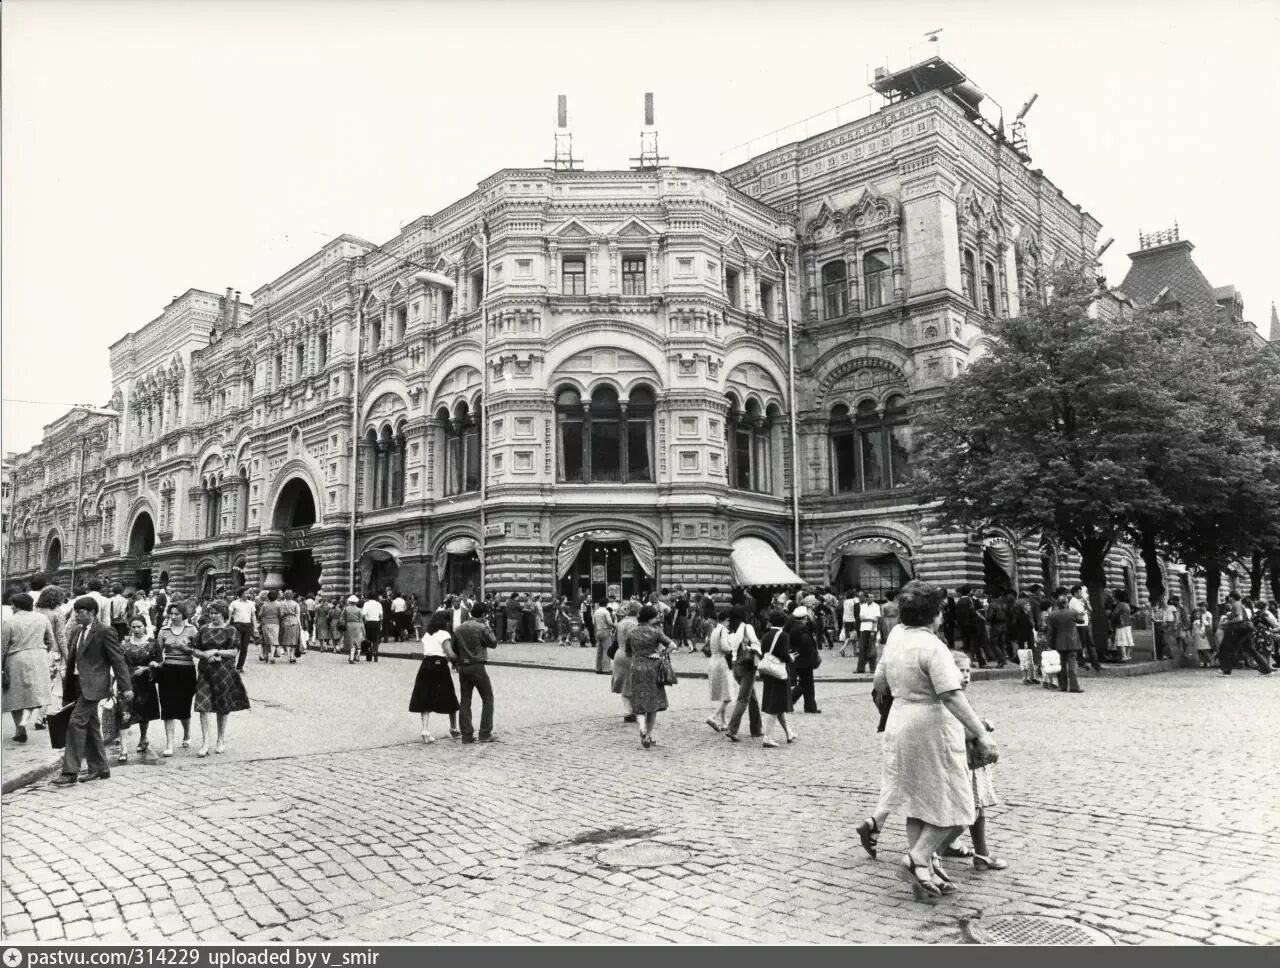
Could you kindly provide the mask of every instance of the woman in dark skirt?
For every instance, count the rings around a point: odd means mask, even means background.
[[[162,668],[163,650],[159,643],[149,635],[147,622],[139,613],[129,622],[130,634],[120,644],[126,663],[130,669],[133,698],[130,703],[117,702],[117,714],[119,733],[118,763],[123,764],[127,762],[124,731],[134,724],[139,728],[138,756],[143,756],[148,748],[148,730],[150,722],[161,719],[161,714],[156,679],[157,672]]]
[[[423,659],[418,670],[409,705],[409,712],[421,714],[422,738],[425,743],[434,743],[436,738],[429,732],[428,723],[430,713],[449,715],[450,736],[456,738],[461,735],[456,722],[459,706],[449,665],[456,658],[451,642],[449,627],[453,615],[450,611],[433,612],[421,641],[423,645]]]
[[[780,745],[774,738],[773,722],[782,725],[788,744],[796,740],[796,735],[791,729],[786,716],[793,710],[792,696],[790,682],[795,673],[789,639],[782,627],[786,620],[782,612],[776,609],[769,612],[768,619],[769,627],[762,637],[762,648],[765,653],[771,653],[786,664],[787,679],[763,676],[761,711],[765,717],[763,747],[774,748]]]
[[[157,682],[160,712],[166,736],[166,745],[161,755],[168,758],[173,755],[175,722],[180,720],[183,732],[182,747],[187,749],[190,744],[190,720],[196,684],[195,666],[191,649],[198,633],[196,628],[187,621],[186,605],[176,602],[169,605],[167,612],[169,623],[161,628],[157,636],[163,655],[162,666],[157,675]]]
[[[230,713],[251,708],[248,697],[234,661],[238,655],[238,632],[228,624],[228,608],[222,601],[214,601],[206,607],[209,623],[200,629],[192,653],[199,661],[198,680],[193,707],[200,715],[202,734],[202,747],[197,756],[204,757],[209,754],[209,714],[216,714],[217,728],[216,754],[225,753],[226,718]]]

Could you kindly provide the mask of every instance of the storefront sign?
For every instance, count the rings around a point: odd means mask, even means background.
[[[485,530],[485,537],[502,537],[505,533],[505,526],[501,523],[491,523],[486,525]]]
[[[288,552],[306,550],[310,547],[308,540],[308,528],[299,528],[285,531],[283,535],[282,546],[282,550]]]

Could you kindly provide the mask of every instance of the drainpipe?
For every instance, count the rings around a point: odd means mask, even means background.
[[[479,587],[477,600],[484,601],[486,586],[486,537],[487,517],[486,512],[488,479],[489,413],[488,321],[487,308],[489,296],[489,257],[488,252],[489,236],[487,223],[482,217],[480,234],[482,255],[481,332],[482,394],[481,401],[480,452],[479,563]]]
[[[364,330],[364,313],[370,290],[367,283],[362,283],[361,293],[357,304],[352,391],[351,420],[351,455],[349,481],[350,516],[349,521],[349,546],[351,558],[349,569],[349,595],[357,594],[356,588],[358,559],[356,555],[356,532],[359,432],[359,411],[360,403],[359,390],[361,367],[362,335]]]
[[[787,333],[788,361],[788,403],[793,475],[791,489],[793,541],[793,566],[798,576],[800,568],[800,513],[799,504],[801,481],[801,462],[798,444],[795,381],[795,352],[794,329],[790,305],[790,274],[785,248],[779,247],[779,262],[783,265],[784,287],[782,304]]]

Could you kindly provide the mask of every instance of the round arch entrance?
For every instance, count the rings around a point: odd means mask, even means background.
[[[599,529],[573,534],[564,539],[557,548],[557,572],[559,580],[559,592],[574,601],[600,601],[609,596],[624,599],[636,594],[645,595],[655,588],[656,549],[646,538],[627,532]]]
[[[308,531],[317,521],[315,496],[305,480],[295,476],[284,485],[277,498],[272,520],[274,529],[286,535],[286,549],[283,556],[282,575],[285,587],[301,595],[312,595],[319,589],[322,566],[314,557],[308,543]]]
[[[136,518],[130,531],[127,548],[129,558],[139,559],[139,566],[135,572],[135,587],[140,590],[150,591],[152,581],[152,572],[149,566],[149,558],[155,546],[155,529],[153,520],[149,512],[143,511]]]
[[[60,568],[63,556],[62,545],[60,538],[55,535],[50,542],[46,553],[45,566],[45,570],[51,577]]]
[[[839,547],[830,562],[830,587],[842,595],[857,591],[867,591],[875,600],[883,600],[903,587],[914,575],[914,565],[909,547],[898,540],[882,536],[866,536],[847,541]]]

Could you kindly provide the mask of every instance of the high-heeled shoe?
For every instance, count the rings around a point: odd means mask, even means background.
[[[933,873],[935,881],[942,895],[948,895],[956,893],[957,889],[945,871],[941,866],[939,856],[935,853],[931,859],[931,869]]]
[[[225,741],[219,741],[215,748],[215,754],[224,754],[226,750]]]
[[[424,744],[430,744],[436,741],[435,737],[427,731],[424,731],[420,734]]]
[[[184,738],[181,742],[181,748],[185,749],[189,748],[191,744],[189,738]]]
[[[973,859],[973,865],[974,869],[979,871],[996,870],[1005,870],[1008,866],[1007,862],[992,855],[982,855],[974,854]]]
[[[932,871],[928,866],[916,865],[910,855],[906,853],[899,868],[899,876],[908,882],[911,887],[915,899],[927,901],[941,896],[941,889],[932,881]],[[927,876],[921,879],[920,872],[924,872]]]
[[[641,744],[644,749],[648,749],[652,746],[652,741],[647,733],[641,730],[640,735]]]
[[[869,817],[856,826],[862,848],[872,859],[876,859],[877,855],[878,835],[881,831],[874,817]]]
[[[210,752],[209,748],[207,746],[203,746],[197,753],[197,757],[204,758],[208,756]]]
[[[128,760],[128,756],[126,751],[121,750],[117,758],[117,765],[123,765],[127,764]]]
[[[161,751],[161,756],[166,758],[174,756],[174,751],[171,747],[167,747]]]

